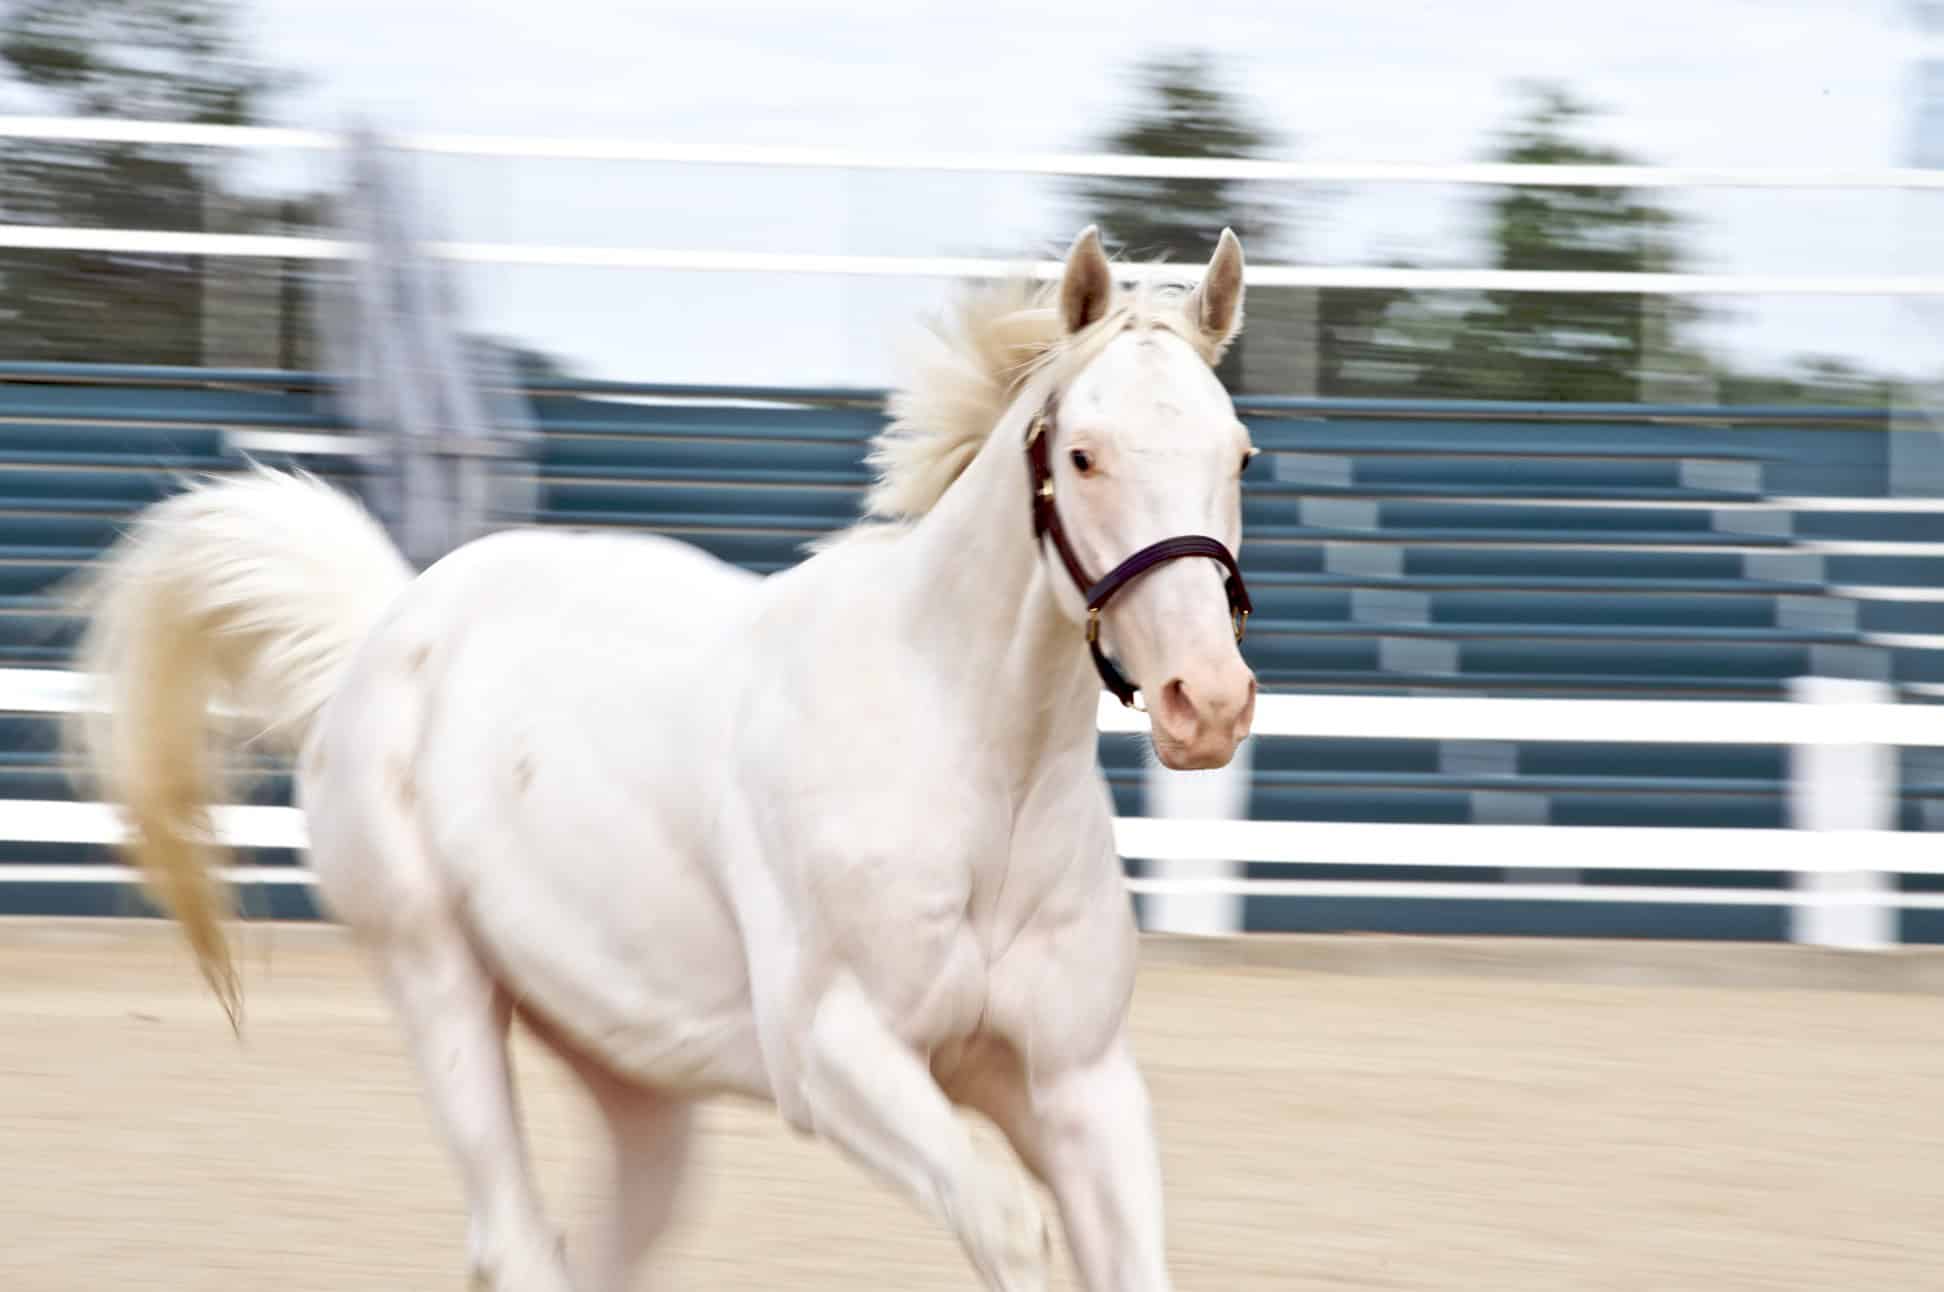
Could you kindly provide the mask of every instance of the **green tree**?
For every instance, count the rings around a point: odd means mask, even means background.
[[[1824,407],[1885,407],[1890,403],[1893,381],[1889,376],[1863,368],[1852,360],[1838,356],[1807,355],[1795,357],[1776,370],[1746,370],[1724,365],[1716,375],[1720,401],[1725,404],[1758,405],[1810,405]]]
[[[1112,243],[1120,245],[1132,258],[1165,260],[1198,269],[1212,255],[1222,227],[1233,227],[1252,258],[1259,259],[1273,247],[1282,227],[1281,213],[1256,187],[1239,180],[1152,177],[1090,177],[1073,184],[1071,194]],[[1250,120],[1244,101],[1224,84],[1215,58],[1202,51],[1175,51],[1150,57],[1137,64],[1131,78],[1137,94],[1126,116],[1094,144],[1102,152],[1149,157],[1230,159],[1262,156],[1278,142],[1272,132]],[[1260,330],[1249,328],[1230,350],[1220,371],[1231,388],[1238,388],[1243,348]],[[1248,312],[1254,317],[1259,297],[1252,291]]]
[[[1452,330],[1438,357],[1420,369],[1417,383],[1423,393],[1494,399],[1562,401],[1629,401],[1637,398],[1649,362],[1684,363],[1682,335],[1698,314],[1688,302],[1670,297],[1658,320],[1663,335],[1651,338],[1640,296],[1630,293],[1487,292],[1456,315],[1446,312]],[[1489,210],[1495,268],[1518,271],[1668,272],[1676,266],[1676,219],[1667,209],[1632,190],[1607,187],[1507,186],[1492,199]],[[1557,165],[1627,164],[1630,157],[1577,136],[1590,109],[1561,87],[1540,83],[1521,86],[1524,110],[1496,149],[1492,160],[1518,164]]]
[[[1412,394],[1425,382],[1425,371],[1449,344],[1457,319],[1451,304],[1437,294],[1390,288],[1336,288],[1317,291],[1317,374],[1311,388],[1319,395],[1349,398],[1381,398]],[[1392,257],[1382,267],[1394,269],[1414,268],[1410,260]]]
[[[1417,370],[1416,328],[1404,328],[1414,339],[1404,342],[1397,325],[1414,308],[1411,293],[1388,289],[1316,289],[1256,286],[1248,294],[1246,327],[1218,372],[1232,391],[1261,393],[1316,392],[1390,395]],[[1254,263],[1288,256],[1305,206],[1260,184],[1237,180],[1101,177],[1078,182],[1072,191],[1089,217],[1133,257],[1158,257],[1198,268],[1211,255],[1221,227],[1235,227]],[[1141,156],[1228,159],[1286,154],[1292,145],[1271,126],[1252,117],[1244,99],[1227,87],[1219,64],[1204,52],[1171,52],[1143,60],[1129,77],[1137,93],[1125,117],[1094,144],[1104,152]]]
[[[17,0],[0,11],[0,80],[12,81],[60,116],[112,116],[217,125],[255,124],[272,96],[290,82],[247,59],[239,41],[231,0]],[[87,252],[0,252],[0,358],[195,363],[201,358],[203,288],[199,257]],[[177,230],[201,230],[214,209],[227,232],[261,231],[278,227],[282,204],[234,191],[225,170],[227,154],[170,146],[10,140],[0,156],[0,220],[21,224]],[[268,312],[278,310],[278,292],[244,294]]]
[[[1266,130],[1248,121],[1240,99],[1221,85],[1216,62],[1204,52],[1162,54],[1142,61],[1132,74],[1138,95],[1127,117],[1098,141],[1102,152],[1150,157],[1227,159],[1260,155],[1274,141]],[[1133,255],[1202,263],[1212,254],[1221,228],[1230,224],[1244,240],[1257,231],[1242,224],[1269,223],[1262,210],[1244,211],[1248,194],[1239,180],[1107,176],[1086,178],[1075,185],[1075,194],[1107,231]]]

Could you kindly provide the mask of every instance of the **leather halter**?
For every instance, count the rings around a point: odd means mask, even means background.
[[[1050,454],[1056,401],[1051,397],[1029,426],[1025,444],[1032,494],[1032,514],[1036,541],[1049,537],[1071,579],[1084,596],[1087,610],[1086,637],[1097,673],[1105,687],[1126,707],[1139,710],[1137,689],[1105,653],[1100,644],[1101,611],[1116,594],[1139,577],[1170,561],[1197,556],[1217,561],[1226,569],[1225,586],[1236,640],[1241,642],[1253,607],[1235,557],[1223,543],[1209,536],[1187,535],[1163,539],[1133,553],[1097,581],[1087,575],[1066,534],[1056,506]]]

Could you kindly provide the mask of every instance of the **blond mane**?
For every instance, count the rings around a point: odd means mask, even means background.
[[[821,548],[853,537],[897,531],[927,513],[961,475],[1028,382],[1043,374],[1062,384],[1095,358],[1115,336],[1131,328],[1160,328],[1186,339],[1213,367],[1227,343],[1212,342],[1189,318],[1192,298],[1186,285],[1147,281],[1117,292],[1113,304],[1101,318],[1075,334],[1066,334],[1058,310],[1060,284],[1017,278],[968,288],[943,314],[925,320],[908,360],[908,377],[887,399],[888,425],[874,439],[866,460],[877,476],[865,499],[861,521],[812,545]]]

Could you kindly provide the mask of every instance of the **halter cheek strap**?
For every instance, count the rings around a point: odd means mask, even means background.
[[[1136,551],[1098,580],[1090,578],[1072,547],[1056,508],[1051,458],[1055,402],[1051,398],[1029,427],[1025,445],[1032,491],[1032,515],[1036,541],[1049,538],[1071,580],[1084,595],[1087,612],[1086,637],[1094,665],[1103,684],[1125,707],[1139,709],[1138,690],[1103,650],[1100,643],[1101,611],[1118,592],[1141,576],[1170,561],[1192,557],[1214,559],[1226,569],[1225,585],[1236,641],[1242,640],[1252,606],[1239,566],[1229,549],[1217,539],[1196,534],[1166,538]]]

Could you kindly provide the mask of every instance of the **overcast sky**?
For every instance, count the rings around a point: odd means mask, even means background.
[[[333,125],[354,109],[393,129],[579,134],[691,142],[1051,150],[1089,148],[1128,102],[1127,70],[1144,52],[1192,44],[1224,55],[1238,90],[1303,160],[1455,162],[1482,158],[1509,110],[1517,77],[1560,77],[1604,109],[1596,134],[1652,163],[1778,166],[1900,164],[1914,41],[1901,5],[1885,0],[1494,0],[1489,6],[1397,0],[1144,0],[927,4],[904,0],[661,0],[632,8],[597,0],[253,0],[250,35],[260,55],[312,78],[284,115],[294,124]],[[1051,180],[445,159],[422,168],[453,237],[683,248],[914,254],[1030,254],[1070,237],[1080,217]],[[880,382],[890,377],[891,336],[949,289],[939,282],[473,267],[465,280],[474,322],[564,354],[595,375],[653,380]],[[1922,212],[1894,194],[1716,193],[1681,200],[1695,219],[1692,268],[1726,272],[1894,272],[1910,266],[1906,227]],[[1475,210],[1485,191],[1384,185],[1339,192],[1301,242],[1272,258],[1355,264],[1395,252],[1438,264],[1480,263]],[[1927,361],[1927,346],[1890,301],[1739,299],[1723,343],[1761,357],[1817,349],[1900,366]]]

